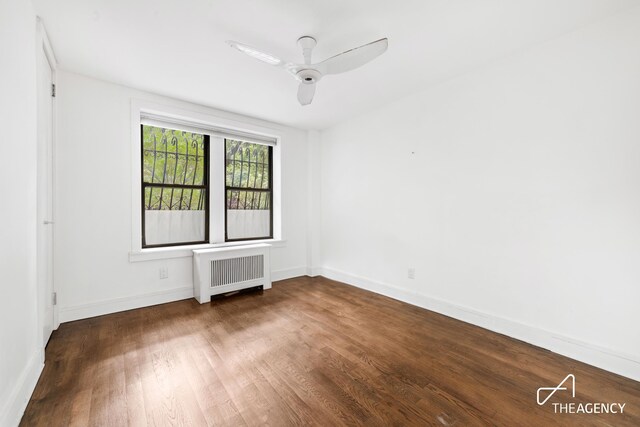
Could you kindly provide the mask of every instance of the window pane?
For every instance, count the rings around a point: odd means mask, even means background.
[[[259,238],[267,238],[272,235],[271,208],[271,147],[265,145],[227,139],[225,148],[226,154],[226,176],[227,240]]]
[[[142,125],[143,149],[143,180],[147,183],[181,184],[186,185],[203,185],[204,181],[205,163],[204,135],[152,126]]]
[[[201,242],[206,240],[205,229],[205,191],[200,189],[187,189],[172,187],[145,187],[145,198],[144,222],[145,228],[145,242],[146,246],[155,245],[170,244],[192,242]]]
[[[152,245],[161,245],[181,243],[200,242],[205,241],[205,210],[187,210],[181,211],[159,210],[145,210],[145,242],[147,246]]]
[[[270,181],[269,183],[270,171],[269,146],[227,139],[226,142],[226,186],[231,187],[253,188],[270,189]]]
[[[228,189],[227,194],[228,205],[227,212],[227,240],[237,239],[260,238],[265,238],[271,236],[271,212],[269,208],[270,202],[270,192],[234,191]],[[251,200],[255,195],[253,209],[251,207]],[[259,202],[263,208],[257,208]],[[246,196],[249,201],[244,201]]]

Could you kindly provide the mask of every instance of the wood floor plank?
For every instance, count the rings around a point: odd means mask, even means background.
[[[532,425],[640,426],[640,383],[627,379],[490,331],[394,300],[323,278],[302,277],[274,283],[273,290],[242,294],[201,305],[192,299],[64,324],[54,333],[47,348],[45,367],[21,422],[22,426],[154,426],[355,425],[378,426],[398,425],[435,426]],[[536,405],[536,388],[555,385],[570,372],[576,375],[576,399],[559,396],[558,402],[626,402],[625,414],[554,414],[552,407]]]

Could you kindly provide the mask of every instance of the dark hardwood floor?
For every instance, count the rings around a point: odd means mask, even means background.
[[[24,426],[264,425],[403,425],[466,426],[470,425],[547,426],[555,425],[640,426],[640,383],[624,378],[507,337],[388,298],[322,278],[303,277],[275,283],[272,290],[235,296],[200,306],[193,299],[64,324],[53,335],[46,351],[46,366],[22,420]],[[569,373],[576,375],[576,398],[557,392],[552,402],[626,402],[624,414],[555,414],[550,402],[540,407],[536,402],[537,387],[557,385]]]

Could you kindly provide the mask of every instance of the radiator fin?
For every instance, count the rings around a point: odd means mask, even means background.
[[[211,280],[210,287],[215,287],[222,286],[234,283],[239,283],[251,280],[259,279],[264,277],[264,254],[226,259],[216,260],[211,260],[211,272],[210,276]]]

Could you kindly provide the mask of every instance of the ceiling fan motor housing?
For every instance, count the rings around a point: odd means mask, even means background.
[[[318,82],[322,78],[322,74],[318,71],[314,69],[303,69],[299,71],[296,75],[299,81],[305,84],[312,84]]]

